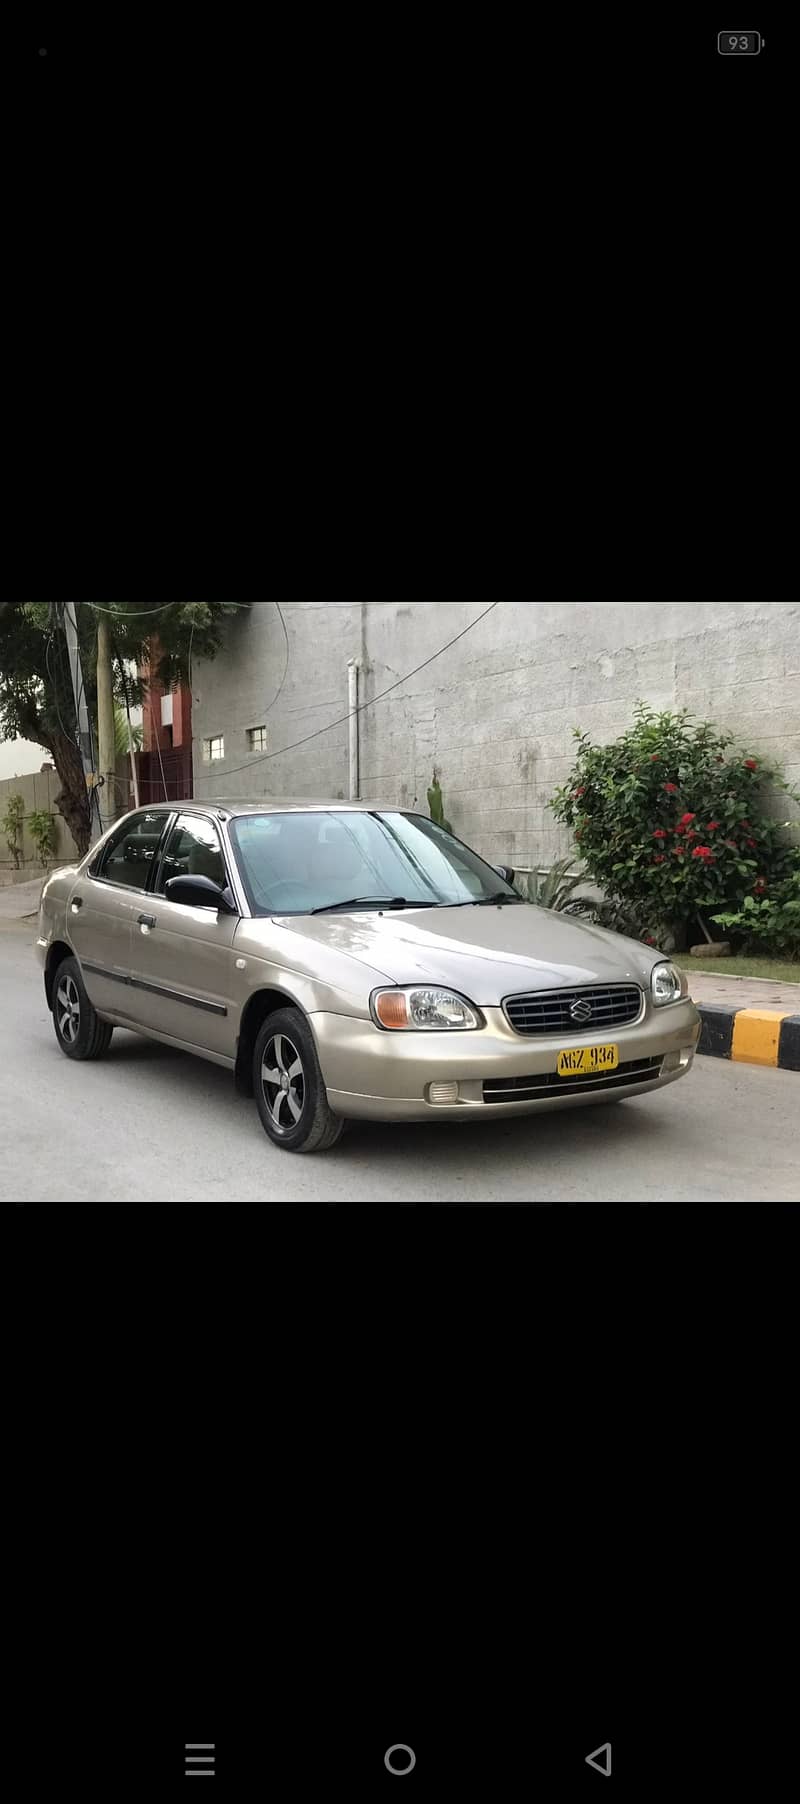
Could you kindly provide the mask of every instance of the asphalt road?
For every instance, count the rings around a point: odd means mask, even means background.
[[[700,1057],[688,1077],[664,1090],[608,1109],[601,1107],[487,1123],[394,1126],[353,1123],[331,1152],[309,1157],[280,1153],[265,1137],[253,1103],[236,1095],[231,1076],[220,1068],[117,1029],[107,1058],[90,1065],[67,1061],[57,1045],[33,948],[34,922],[0,924],[0,1197],[21,1201],[345,1201],[793,1201],[800,1192],[800,1163],[796,1127],[800,1080],[797,1074]]]

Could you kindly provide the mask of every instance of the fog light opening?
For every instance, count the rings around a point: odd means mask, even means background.
[[[450,1082],[433,1082],[428,1087],[428,1099],[431,1104],[445,1105],[458,1103],[459,1087],[456,1081]]]

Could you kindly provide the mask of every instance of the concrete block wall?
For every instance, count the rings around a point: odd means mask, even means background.
[[[62,816],[56,812],[55,799],[61,789],[61,783],[56,771],[7,778],[0,781],[0,822],[4,816],[10,796],[18,794],[23,796],[26,816],[39,809],[52,813],[56,822],[56,847],[53,857],[48,862],[48,867],[71,862],[76,856],[76,850],[72,836]],[[35,875],[41,868],[35,844],[23,821],[22,852],[24,866],[20,868],[18,880]],[[5,833],[0,828],[0,881],[14,881],[14,861],[8,849]]]
[[[361,797],[427,810],[426,791],[435,765],[454,830],[493,862],[507,861],[520,868],[544,866],[571,850],[569,838],[556,824],[547,804],[572,767],[574,726],[605,743],[629,726],[637,699],[666,710],[682,706],[735,732],[752,754],[777,759],[800,789],[800,605],[792,603],[502,602],[452,648],[359,717]],[[348,731],[345,723],[291,751],[282,749],[347,713],[347,659],[362,659],[360,699],[369,701],[477,619],[488,602],[339,603],[281,603],[289,641],[289,670],[275,706],[270,706],[285,666],[285,640],[275,604],[263,603],[238,616],[223,653],[194,672],[195,795],[348,796]],[[247,753],[245,727],[263,722],[269,728],[269,760]],[[225,733],[225,761],[209,767],[199,757],[202,736]],[[798,807],[775,798],[783,818],[799,818]]]
[[[4,814],[10,794],[22,794],[25,805],[25,816],[41,808],[52,814],[56,823],[56,842],[54,854],[47,862],[47,870],[74,862],[79,855],[70,830],[55,804],[62,787],[58,774],[53,770],[0,780],[0,822]],[[26,880],[40,873],[42,869],[33,838],[23,822],[22,852],[24,861],[17,871],[8,848],[5,834],[0,828],[0,884]],[[118,818],[134,806],[128,759],[117,759],[113,815]],[[142,797],[142,806],[148,798]]]

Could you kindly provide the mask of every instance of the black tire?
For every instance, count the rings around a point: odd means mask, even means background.
[[[253,1057],[253,1084],[257,1107],[264,1129],[275,1145],[286,1151],[307,1153],[328,1150],[340,1137],[345,1123],[330,1110],[311,1028],[301,1010],[289,1007],[276,1010],[266,1018],[256,1039]],[[285,1073],[288,1083],[282,1082]]]
[[[67,957],[58,966],[53,984],[53,1020],[58,1044],[68,1058],[83,1060],[97,1059],[107,1052],[113,1033],[113,1026],[101,1020],[95,1011],[86,992],[78,961],[75,957]]]

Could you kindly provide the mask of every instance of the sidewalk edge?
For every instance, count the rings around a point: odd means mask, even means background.
[[[698,1054],[727,1058],[736,1061],[800,1072],[800,1014],[787,1010],[696,1003],[701,1022],[701,1032],[697,1047]]]

